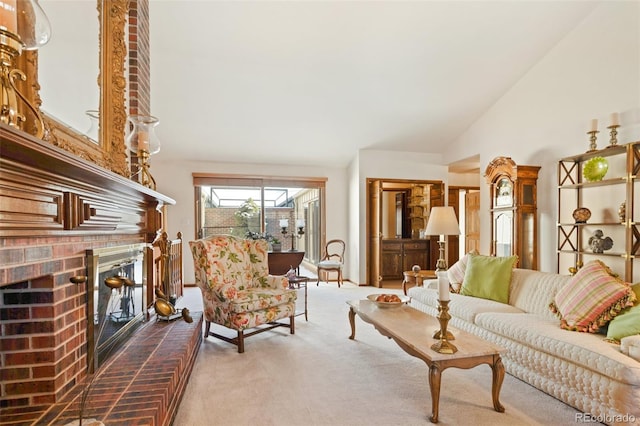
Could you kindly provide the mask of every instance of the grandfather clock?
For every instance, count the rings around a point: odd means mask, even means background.
[[[497,157],[490,162],[486,169],[485,176],[490,187],[491,247],[491,254],[497,256],[506,256],[517,255],[519,259],[518,264],[519,268],[534,270],[538,268],[537,193],[537,182],[539,166],[532,166],[518,165],[509,157]]]

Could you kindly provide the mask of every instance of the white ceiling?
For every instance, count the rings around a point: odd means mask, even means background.
[[[462,133],[587,15],[599,2],[567,1],[269,1],[150,0],[152,114],[159,118],[158,135],[162,143],[161,158],[224,162],[324,164],[345,167],[360,149],[373,149],[436,153],[445,151],[449,143]],[[43,7],[64,8],[85,0],[42,0]],[[73,31],[74,26],[58,26],[58,33]],[[53,29],[52,44],[56,36],[56,24]]]

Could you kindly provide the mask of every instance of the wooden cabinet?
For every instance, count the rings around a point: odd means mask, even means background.
[[[640,221],[635,210],[635,195],[640,189],[637,183],[640,170],[640,142],[633,142],[625,145],[616,145],[564,158],[558,161],[558,210],[557,233],[558,273],[566,273],[593,259],[600,259],[625,280],[631,282],[636,282],[640,276],[640,268],[635,267],[636,259],[640,254]],[[590,180],[582,174],[592,161],[606,163],[607,171],[601,180]],[[605,240],[610,243],[601,248],[596,244],[596,240]]]
[[[382,257],[381,274],[383,280],[395,280],[403,278],[403,272],[411,269],[412,265],[418,265],[423,269],[429,269],[430,263],[429,259],[430,241],[426,240],[402,239],[382,240]]]
[[[519,259],[518,267],[525,269],[538,269],[537,202],[537,180],[540,167],[517,165],[510,157],[497,157],[488,164],[485,175],[490,188],[491,201],[490,205],[491,227],[491,255],[506,256],[517,255]]]

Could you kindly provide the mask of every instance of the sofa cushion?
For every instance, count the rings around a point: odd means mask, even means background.
[[[488,312],[515,313],[523,313],[523,311],[510,305],[497,302],[490,300],[459,295],[454,293],[450,295],[449,312],[453,317],[457,317],[473,324],[477,315],[481,313]],[[419,302],[423,304],[438,309],[438,290],[419,287],[413,287],[408,290],[407,295]]]
[[[569,282],[572,277],[568,275],[562,275],[554,273],[542,272],[525,269],[516,269],[513,270],[510,291],[510,304],[520,309],[525,312],[537,314],[549,319],[557,321],[557,316],[549,310],[549,305],[553,300],[558,291]]]
[[[476,317],[476,324],[482,328],[531,348],[578,365],[584,368],[592,370],[619,381],[633,385],[640,385],[640,363],[622,353],[617,345],[604,341],[601,335],[582,333],[577,333],[559,328],[556,320],[550,320],[535,314],[524,313],[520,314],[504,313],[490,313],[480,313]],[[555,364],[547,367],[553,371]]]
[[[598,260],[593,260],[584,265],[576,274],[570,282],[559,291],[550,305],[552,312],[557,313],[561,321],[561,327],[568,330],[596,333],[600,327],[604,325],[619,313],[624,308],[632,305],[636,298],[630,286],[614,275],[604,263]]]
[[[295,290],[288,290],[284,291],[280,289],[260,288],[252,288],[238,291],[235,297],[230,302],[230,311],[236,313],[250,312],[284,304],[295,302],[297,294]]]
[[[473,250],[466,254],[447,270],[447,275],[452,288],[458,292],[463,282],[468,261],[469,257],[469,254],[478,254],[477,250]]]
[[[460,293],[463,295],[492,300],[507,304],[509,301],[509,290],[512,272],[513,267],[518,259],[517,256],[501,257],[497,257],[469,254],[469,258],[465,273],[463,284]]]
[[[618,343],[624,337],[635,335],[640,335],[640,283],[632,286],[632,288],[636,296],[636,304],[634,307],[628,308],[622,311],[614,318],[609,322],[607,330],[607,339]]]

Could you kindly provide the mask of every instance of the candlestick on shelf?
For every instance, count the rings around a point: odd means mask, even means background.
[[[610,126],[618,126],[620,125],[619,120],[619,113],[615,112],[611,114],[610,119]]]
[[[447,330],[447,326],[448,322],[451,318],[450,314],[448,313],[449,307],[448,308],[449,301],[445,301],[439,300],[438,315],[437,317],[440,324],[440,330],[439,341],[432,345],[431,349],[439,353],[448,354],[452,354],[458,351],[456,346],[449,342],[449,333]]]
[[[607,129],[610,129],[610,139],[609,143],[610,143],[609,147],[616,146],[618,141],[617,140],[617,128],[620,127],[619,117],[619,113],[615,112],[611,114],[610,119],[610,124]]]
[[[586,133],[590,135],[590,148],[587,152],[597,151],[597,138],[596,134],[599,133],[597,130],[593,130]]]

